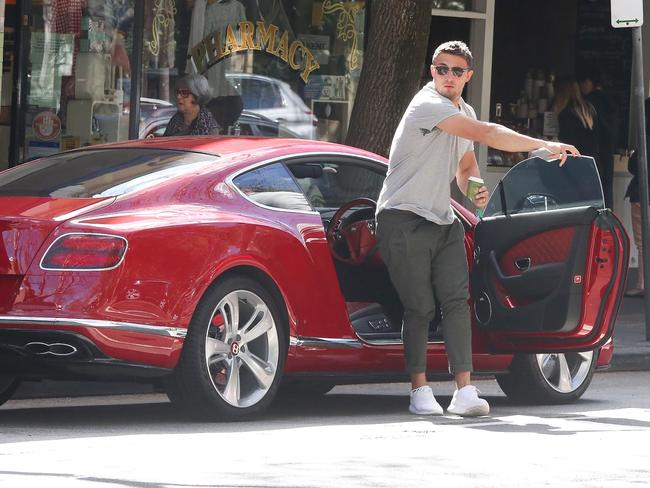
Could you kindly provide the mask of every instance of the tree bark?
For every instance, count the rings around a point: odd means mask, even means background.
[[[388,155],[394,133],[408,104],[418,90],[426,55],[430,26],[433,0],[374,0],[371,4],[369,33],[367,46],[365,51],[362,70],[346,139],[346,144],[362,148],[383,155]]]

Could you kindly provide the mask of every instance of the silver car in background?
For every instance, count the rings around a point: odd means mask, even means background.
[[[315,139],[317,119],[311,110],[296,92],[292,90],[289,84],[279,79],[261,75],[248,73],[227,73],[226,77],[242,97],[244,110],[250,113],[256,113],[276,122],[283,128],[288,129],[301,138],[308,139]]]

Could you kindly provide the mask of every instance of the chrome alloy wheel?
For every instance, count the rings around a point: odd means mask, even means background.
[[[537,364],[542,375],[547,384],[554,390],[561,393],[570,393],[575,391],[582,386],[585,381],[589,376],[594,358],[594,351],[586,351],[575,353],[564,353],[536,354],[536,358]]]
[[[244,290],[236,290],[229,293],[221,299],[212,314],[205,341],[205,359],[212,385],[223,400],[232,406],[242,408],[254,405],[264,397],[273,383],[278,369],[280,349],[277,326],[268,305],[255,293]]]

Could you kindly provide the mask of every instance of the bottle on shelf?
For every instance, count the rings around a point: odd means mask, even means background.
[[[553,102],[552,101],[554,97],[554,86],[555,76],[553,71],[551,71],[547,77],[546,85],[545,87],[546,91],[546,95],[549,102],[549,104]]]
[[[527,99],[529,100],[533,98],[533,79],[532,75],[531,70],[528,70],[525,76],[524,83],[524,92],[526,96]]]
[[[525,119],[528,114],[528,101],[529,99],[525,90],[522,91],[519,98],[517,104],[517,112],[516,117],[519,119]]]
[[[545,85],[545,80],[544,71],[540,69],[536,71],[536,74],[533,83],[533,98],[536,103],[541,96],[541,93]]]

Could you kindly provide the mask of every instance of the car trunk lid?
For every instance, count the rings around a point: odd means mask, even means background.
[[[2,286],[9,286],[24,275],[46,240],[53,230],[63,222],[86,211],[111,203],[115,198],[57,198],[35,197],[0,197],[0,279],[4,285],[0,285],[0,294],[4,294]]]

